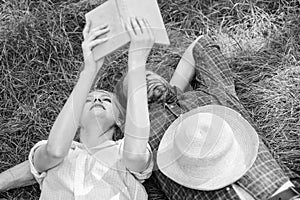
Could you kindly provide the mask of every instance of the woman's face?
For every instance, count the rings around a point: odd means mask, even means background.
[[[115,124],[117,118],[118,113],[116,111],[113,107],[113,103],[112,94],[109,92],[102,90],[98,90],[90,92],[86,100],[85,106],[84,106],[81,118],[81,126],[85,127],[91,125],[95,125],[95,124],[100,126],[104,129],[111,126]]]

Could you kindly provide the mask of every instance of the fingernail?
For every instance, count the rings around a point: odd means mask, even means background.
[[[103,29],[108,27],[108,24],[104,24],[106,25],[101,25],[100,28]]]

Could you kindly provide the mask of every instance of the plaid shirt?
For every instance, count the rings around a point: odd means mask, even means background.
[[[155,157],[157,152],[159,144],[164,134],[173,121],[180,115],[200,106],[212,104],[224,105],[237,111],[250,123],[258,130],[252,121],[249,115],[239,101],[235,93],[234,84],[231,72],[225,59],[220,52],[219,47],[215,44],[207,37],[202,37],[192,51],[196,64],[195,90],[183,93],[179,91],[175,90],[175,100],[167,103],[153,103],[149,105],[151,126],[151,133],[149,141]],[[279,187],[289,180],[281,168],[271,155],[264,143],[260,140],[257,158],[250,170],[240,179],[234,183],[241,187],[255,198],[261,200],[266,199],[272,195]],[[156,166],[152,176],[144,185],[149,195],[149,199],[166,198],[157,194],[151,192],[154,184],[158,184],[169,199],[179,200],[182,199],[203,199],[207,200],[230,199],[239,199],[231,185],[219,190],[211,191],[203,191],[191,189],[178,184],[164,175]]]

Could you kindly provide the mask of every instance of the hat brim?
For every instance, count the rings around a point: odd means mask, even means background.
[[[254,128],[237,112],[227,107],[218,105],[207,105],[190,111],[182,115],[171,124],[164,135],[159,145],[157,157],[157,163],[160,171],[174,181],[182,185],[193,189],[204,190],[216,190],[227,186],[235,182],[243,176],[251,167],[255,161],[258,152],[259,140],[258,136]],[[177,161],[180,155],[175,155],[173,148],[174,134],[181,121],[190,116],[197,114],[198,113],[212,113],[224,119],[230,126],[233,132],[236,143],[236,149],[237,147],[236,155],[229,159],[226,164],[224,164],[220,170],[224,173],[215,173],[208,168],[206,168],[205,174],[211,173],[211,177],[201,177],[201,173],[196,176],[189,175],[178,165]]]

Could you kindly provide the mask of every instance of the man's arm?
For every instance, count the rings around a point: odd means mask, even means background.
[[[20,187],[22,187],[35,184],[36,183],[37,183],[32,174],[30,170],[30,168],[29,161],[27,160],[19,164],[0,173],[0,192],[3,192],[12,189]]]
[[[195,61],[193,55],[193,49],[196,44],[201,37],[200,35],[195,41],[191,43],[184,53],[178,64],[174,73],[170,81],[170,85],[175,86],[177,87],[183,91],[187,90],[189,85],[190,85],[190,81],[191,81],[195,74]]]

